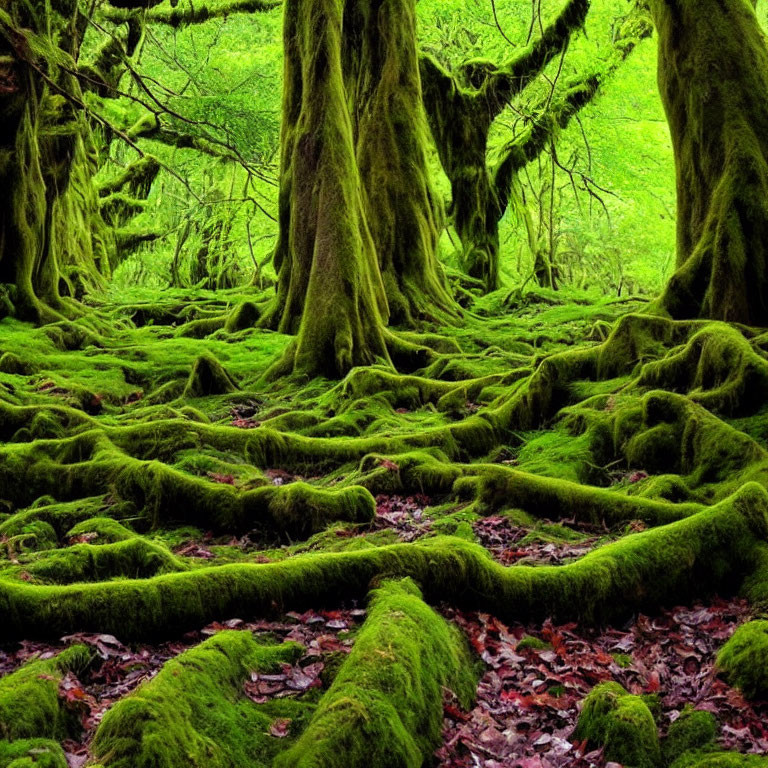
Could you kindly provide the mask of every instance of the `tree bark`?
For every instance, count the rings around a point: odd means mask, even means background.
[[[274,261],[278,274],[276,326],[281,332],[298,334],[286,361],[295,372],[333,376],[345,373],[352,367],[389,359],[383,335],[384,324],[388,318],[388,306],[371,233],[365,216],[362,183],[357,162],[353,122],[347,97],[350,77],[342,57],[345,4],[342,0],[287,0],[285,8],[284,36],[285,49],[279,216],[280,232]]]
[[[424,109],[416,41],[415,0],[355,0],[347,3],[358,17],[362,34],[345,34],[347,70],[355,73],[355,104],[353,110],[358,165],[364,189],[364,205],[385,287],[392,323],[413,326],[421,320],[444,322],[457,314],[458,308],[448,290],[443,272],[436,255],[444,214],[442,206],[432,188],[427,163],[429,132]]]
[[[34,322],[58,321],[72,310],[62,298],[62,289],[71,296],[100,281],[97,264],[109,271],[109,236],[98,213],[98,201],[91,174],[95,171],[95,155],[88,123],[75,106],[82,96],[75,78],[56,64],[61,56],[74,63],[79,48],[78,4],[52,3],[50,9],[41,7],[36,13],[24,4],[11,4],[11,13],[3,11],[0,17],[0,172],[0,283],[5,284],[16,315]]]
[[[385,327],[389,319],[410,325],[420,320],[443,320],[458,313],[436,257],[440,211],[429,184],[426,157],[427,136],[416,51],[414,0],[289,0],[285,7],[285,56],[278,241],[275,254],[278,281],[276,301],[262,322],[285,333],[299,334],[285,362],[295,372],[342,376],[353,366],[389,361]]]
[[[659,85],[668,118],[675,156],[677,184],[677,268],[661,299],[661,305],[675,318],[703,317],[763,326],[768,325],[768,98],[768,50],[751,0],[653,0],[652,9],[659,36]]]

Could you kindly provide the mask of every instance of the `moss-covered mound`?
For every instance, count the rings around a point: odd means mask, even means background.
[[[682,758],[682,764],[693,758],[687,753],[700,753],[712,750],[719,730],[714,716],[709,712],[686,706],[671,726],[663,743],[663,755],[666,763],[672,765]]]
[[[723,647],[717,657],[717,666],[729,682],[740,689],[747,698],[768,699],[768,620],[755,620],[747,623],[738,628],[734,634]]]
[[[656,768],[661,765],[661,753],[656,723],[649,707],[641,697],[629,694],[619,683],[607,682],[599,685],[585,698],[576,733],[577,738],[586,740],[591,745],[604,747],[606,759],[638,768]]]
[[[14,672],[0,679],[0,737],[10,741],[42,738],[53,739],[64,739],[76,735],[78,731],[77,714],[66,708],[59,696],[58,688],[62,677],[70,671],[79,672],[87,667],[91,659],[91,651],[83,645],[74,645],[50,659],[29,662]]]
[[[299,646],[290,643],[279,646],[260,646],[247,631],[224,631],[165,664],[157,676],[123,699],[107,712],[95,735],[92,747],[93,754],[108,768],[179,768],[191,766],[268,766],[282,742],[270,734],[270,725],[280,717],[300,721],[313,707],[293,700],[277,700],[260,706],[246,697],[243,687],[252,674],[278,671],[280,663],[291,663],[302,652]]]

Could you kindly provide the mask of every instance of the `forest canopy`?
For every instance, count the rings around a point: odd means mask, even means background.
[[[0,768],[364,767],[373,768],[734,768],[768,763],[768,0],[0,0],[0,697]]]

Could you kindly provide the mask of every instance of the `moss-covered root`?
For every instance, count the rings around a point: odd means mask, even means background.
[[[275,717],[298,709],[295,702],[277,703],[274,710],[254,704],[244,695],[243,684],[255,670],[264,673],[276,671],[280,663],[292,663],[301,651],[301,647],[289,642],[281,646],[261,646],[248,631],[224,631],[165,664],[157,676],[117,703],[105,714],[92,743],[92,753],[107,768],[221,768],[235,766],[267,766],[275,750],[275,738],[267,734]]]
[[[231,533],[256,529],[286,534],[292,538],[304,537],[322,530],[332,522],[338,521],[358,523],[369,522],[375,514],[375,502],[370,492],[358,485],[336,490],[325,490],[300,482],[279,486],[266,486],[243,491],[227,484],[215,483],[185,474],[158,462],[134,462],[119,475],[116,486],[122,498],[133,500],[145,510],[153,525],[181,522],[202,526]]]
[[[109,517],[95,516],[81,521],[68,530],[65,535],[68,539],[84,536],[93,537],[93,542],[99,545],[124,541],[134,538],[137,534],[118,521]]]
[[[768,361],[736,327],[720,322],[706,324],[690,336],[685,344],[675,348],[659,360],[653,360],[643,365],[638,381],[639,386],[685,393],[694,401],[708,409],[726,415],[752,413],[763,407],[768,386]]]
[[[211,355],[206,354],[200,356],[196,359],[183,392],[185,398],[201,397],[211,395],[229,394],[238,390],[238,386],[219,361]]]
[[[748,699],[768,699],[768,620],[755,620],[742,625],[726,643],[718,654],[716,665],[731,685],[739,688]]]
[[[477,465],[477,475],[458,479],[453,488],[461,496],[473,496],[477,499],[479,512],[490,513],[500,509],[521,508],[534,515],[556,519],[573,517],[583,522],[614,525],[632,520],[642,520],[651,525],[662,525],[687,517],[700,511],[702,506],[692,503],[674,504],[664,501],[639,497],[624,496],[607,489],[582,485],[557,478],[544,477],[496,465]]]
[[[44,581],[61,584],[85,581],[105,581],[116,577],[145,578],[160,574],[186,570],[186,564],[162,545],[134,536],[126,540],[102,545],[80,544],[52,552],[41,553],[34,561],[26,566],[27,572]]]
[[[448,686],[466,706],[471,701],[476,681],[465,642],[450,625],[423,601],[420,591],[410,579],[386,582],[373,592],[368,617],[350,654],[306,729],[293,748],[278,757],[274,768],[333,768],[339,765],[342,755],[344,767],[394,768],[423,766],[439,743],[442,719],[442,689]]]
[[[753,482],[720,503],[682,520],[629,536],[600,548],[567,566],[502,566],[492,560],[485,549],[460,539],[445,537],[339,553],[311,553],[268,564],[241,563],[160,575],[149,579],[55,586],[0,580],[0,640],[62,635],[74,631],[110,632],[126,640],[160,636],[169,631],[191,628],[222,617],[270,611],[285,605],[294,609],[336,602],[340,593],[350,598],[363,598],[372,578],[395,575],[417,579],[430,601],[445,600],[496,613],[502,618],[544,617],[591,622],[622,618],[634,610],[646,610],[713,591],[737,590],[764,563],[762,549],[768,536],[768,492]]]
[[[68,671],[78,673],[87,667],[91,659],[91,651],[84,646],[78,645],[70,647],[51,659],[30,662],[0,680],[0,737],[12,741],[19,739],[63,739],[71,737],[78,731],[77,715],[63,707],[58,694],[59,682]],[[0,746],[0,757],[5,749]]]
[[[670,727],[662,746],[664,761],[667,765],[673,765],[679,758],[687,759],[690,753],[701,753],[712,749],[718,733],[717,723],[713,714],[706,711],[693,709],[689,704],[683,710],[675,721]]]
[[[38,739],[22,739],[11,741],[0,741],[0,768],[68,768],[66,756],[60,744],[54,740],[36,738]]]
[[[576,739],[586,740],[594,747],[604,747],[605,756],[608,760],[622,763],[633,768],[658,768],[661,764],[661,753],[656,723],[650,709],[641,697],[629,694],[616,682],[605,682],[595,687],[585,699],[575,734]]]

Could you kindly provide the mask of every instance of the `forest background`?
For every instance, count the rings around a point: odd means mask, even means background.
[[[140,210],[133,209],[128,231],[149,237],[124,255],[110,285],[118,291],[137,286],[230,287],[250,280],[256,264],[265,276],[273,275],[269,258],[277,237],[276,198],[282,68],[282,10],[278,8],[261,13],[239,14],[194,25],[149,24],[135,63],[143,86],[127,78],[126,93],[172,111],[162,117],[171,129],[202,142],[212,137],[219,143],[209,152],[169,145],[167,141],[139,138],[136,144],[176,170],[183,180],[162,171]],[[674,165],[668,127],[656,84],[656,41],[649,35],[606,80],[598,94],[557,137],[554,160],[550,147],[524,169],[518,196],[500,221],[501,276],[510,289],[531,282],[537,243],[551,252],[559,268],[559,283],[612,295],[657,294],[672,272],[675,261],[675,208]],[[487,0],[421,0],[417,5],[420,47],[448,66],[479,55],[498,62],[510,57],[528,39],[533,11],[528,0],[499,3],[496,12]],[[614,60],[616,33],[629,8],[626,0],[605,0],[592,6],[584,32],[576,35],[563,60],[556,56],[534,86],[513,102],[493,124],[487,152],[491,158],[524,127],[555,82],[553,101],[575,79],[608,70]],[[93,101],[92,107],[128,125],[141,120],[147,110],[129,98]],[[137,153],[117,139],[99,176],[103,183],[119,176]],[[439,251],[443,262],[458,269],[456,233],[449,227],[442,234]],[[449,200],[450,186],[434,153],[430,165],[438,190]],[[545,0],[533,9],[547,23],[561,6],[556,0]],[[86,37],[84,55],[103,44],[103,34],[94,28]],[[757,11],[763,25],[768,24],[768,3],[761,0]]]

